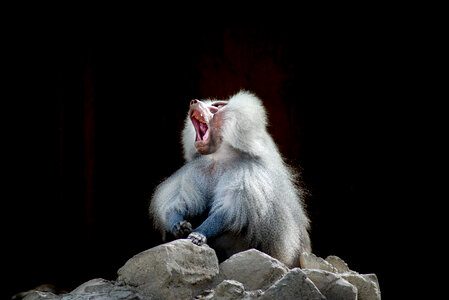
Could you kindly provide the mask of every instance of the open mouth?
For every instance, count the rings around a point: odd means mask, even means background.
[[[207,123],[203,116],[203,114],[196,110],[191,114],[191,119],[195,129],[196,133],[196,135],[195,142],[204,141],[208,140],[209,134],[209,128]]]

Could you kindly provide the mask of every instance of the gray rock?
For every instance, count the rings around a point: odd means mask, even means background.
[[[338,273],[342,273],[349,272],[351,271],[346,263],[340,258],[336,256],[329,256],[324,260],[326,261],[332,265],[336,270]]]
[[[259,299],[263,292],[262,290],[245,291],[243,284],[237,281],[233,280],[225,280],[217,286],[215,290],[205,290],[199,295],[194,298],[196,300],[252,300]]]
[[[228,259],[220,264],[220,273],[215,282],[220,282],[224,280],[235,280],[243,284],[246,290],[266,289],[286,274],[290,270],[284,264],[266,254],[254,249],[250,249],[233,255]]]
[[[193,299],[210,300],[300,299],[325,299],[380,300],[380,287],[375,273],[362,275],[350,270],[346,263],[336,256],[329,256],[324,260],[312,254],[303,253],[300,262],[303,270],[297,268],[290,270],[279,261],[255,249],[251,249],[234,255],[220,265],[213,249],[206,245],[198,246],[187,240],[178,240],[158,246],[138,254],[126,262],[124,266],[118,270],[118,281],[110,281],[99,278],[83,283],[68,294],[57,295],[58,291],[45,285],[26,292],[17,294],[27,300],[98,300],[102,299],[123,300],[152,299]]]
[[[302,269],[319,269],[335,273],[337,273],[337,269],[331,264],[323,259],[319,257],[318,257],[312,253],[307,253],[305,252],[301,254],[300,259],[300,264]]]
[[[380,295],[380,286],[378,280],[377,275],[373,273],[369,274],[364,274],[361,276],[365,278],[365,279],[374,283],[376,287],[379,292]]]
[[[129,286],[122,286],[118,285],[114,282],[105,280],[106,279],[96,278],[98,279],[93,279],[82,284],[73,290],[70,294],[62,295],[61,300],[79,299],[82,300],[86,299],[87,300],[113,299],[120,300],[126,300],[143,299],[143,297],[136,288]]]
[[[215,291],[216,290],[212,290],[208,289],[209,290],[205,290],[200,294],[195,297],[194,300],[212,300],[214,299]]]
[[[34,290],[36,291],[31,291],[22,299],[25,300],[45,300],[43,299],[50,300],[57,300],[61,299],[61,296],[59,296],[51,292],[45,292]]]
[[[135,288],[128,286],[119,286],[112,282],[101,279],[93,279],[81,285],[70,293],[58,295],[48,292],[34,291],[26,296],[24,299],[31,300],[45,300],[43,299],[52,300],[102,300],[106,299],[115,300],[135,300],[144,299]]]
[[[214,250],[206,245],[200,246],[194,245],[189,239],[180,239],[169,243],[163,244],[140,253],[128,260],[124,266],[118,270],[118,276],[117,283],[124,285],[130,285],[136,287],[145,297],[155,299],[191,299],[209,285],[217,275],[219,270],[217,257]]]
[[[259,298],[262,300],[280,299],[289,300],[298,299],[317,300],[321,300],[325,299],[325,298],[318,289],[302,270],[298,268],[294,268],[263,293],[263,295]]]
[[[381,295],[379,285],[376,274],[369,274],[363,275],[354,272],[350,273],[344,273],[339,275],[343,278],[358,288],[358,300],[381,300]]]
[[[326,298],[328,300],[357,300],[357,288],[341,277],[337,274],[332,273],[327,271],[316,269],[304,269],[303,271],[307,276],[315,285]]]
[[[97,292],[97,293],[111,290],[114,286],[114,283],[111,282],[101,278],[96,278],[98,279],[93,279],[86,282],[82,284],[69,293],[79,295],[89,293]]]
[[[245,289],[242,283],[239,282],[234,280],[225,280],[217,286],[215,290],[215,295],[214,299],[219,300],[224,300],[239,299],[243,298],[245,293]]]

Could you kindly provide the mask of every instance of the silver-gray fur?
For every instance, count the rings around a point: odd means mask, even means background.
[[[214,153],[201,155],[195,146],[196,132],[191,120],[191,114],[187,117],[182,135],[182,140],[186,164],[159,185],[154,193],[150,206],[150,213],[153,218],[155,226],[164,236],[182,223],[175,225],[169,223],[178,216],[187,221],[196,216],[204,215],[211,217],[202,224],[214,227],[212,236],[207,238],[207,243],[225,258],[237,252],[252,248],[258,249],[278,259],[290,267],[299,265],[300,252],[311,252],[309,233],[309,220],[305,212],[303,201],[303,192],[295,182],[296,176],[284,162],[273,140],[267,131],[267,120],[266,113],[261,101],[251,93],[242,91],[231,97],[222,110],[221,142],[219,147]],[[198,234],[189,236],[193,241],[209,230],[198,230]],[[202,103],[209,105],[215,101],[207,100]]]

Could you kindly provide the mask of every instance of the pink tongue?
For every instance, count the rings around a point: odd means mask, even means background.
[[[201,135],[201,139],[203,139],[203,137],[205,134],[207,130],[207,125],[204,123],[200,123],[199,126]]]

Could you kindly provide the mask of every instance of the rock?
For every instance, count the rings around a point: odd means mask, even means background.
[[[262,290],[246,291],[242,283],[234,280],[225,280],[217,286],[215,290],[206,290],[202,293],[194,298],[196,300],[252,300],[259,299],[263,292]]]
[[[91,292],[101,292],[112,288],[114,284],[111,282],[101,278],[96,278],[98,279],[93,279],[86,282],[82,284],[76,288],[70,293],[79,295]]]
[[[51,300],[61,299],[61,296],[59,296],[51,292],[45,292],[34,290],[35,291],[31,291],[22,299],[25,300],[44,300],[42,299]]]
[[[357,288],[344,279],[338,275],[327,271],[316,269],[304,269],[303,271],[307,276],[315,285],[326,298],[328,300],[357,300]]]
[[[373,273],[369,274],[364,274],[360,276],[364,277],[367,280],[373,282],[375,285],[380,295],[380,286],[378,280],[377,275]]]
[[[313,283],[306,275],[302,270],[298,268],[294,268],[287,273],[284,277],[279,280],[264,292],[260,298],[261,300],[282,299],[288,300],[299,299],[317,300],[321,300],[325,299],[325,298]]]
[[[284,264],[266,254],[254,249],[248,250],[235,254],[220,264],[220,273],[215,282],[220,282],[224,280],[235,280],[242,283],[246,290],[266,289],[286,274],[290,270]]]
[[[317,269],[327,271],[338,274],[340,278],[344,279],[357,288],[359,300],[372,299],[380,299],[380,289],[376,274],[370,274],[362,275],[349,269],[348,265],[340,258],[336,256],[328,256],[325,260],[312,254],[303,253],[300,260],[302,268],[307,269]]]
[[[39,300],[48,299],[52,300],[56,299],[61,300],[100,300],[104,299],[119,300],[133,300],[144,299],[135,288],[128,286],[119,286],[112,282],[100,278],[91,280],[81,285],[68,294],[57,295],[49,292],[34,291],[24,298],[28,300]]]
[[[34,292],[44,292],[42,293],[33,293],[35,294],[31,297],[38,297],[39,294],[46,297],[53,297],[52,295],[53,293],[56,297],[58,293],[64,293],[64,291],[57,289],[55,285],[49,284],[43,284],[34,288],[34,289],[23,292],[20,292],[12,296],[11,300],[16,300],[25,298],[28,294],[30,294]]]
[[[237,281],[233,280],[225,280],[217,286],[215,290],[215,295],[214,299],[219,300],[225,300],[240,299],[244,296],[245,290],[243,284]]]
[[[203,292],[195,297],[194,300],[214,300],[215,290],[204,290]]]
[[[358,293],[358,300],[380,300],[381,298],[380,290],[379,285],[376,274],[370,274],[362,275],[355,272],[350,273],[346,273],[340,274],[342,278],[346,280],[352,284],[357,287]]]
[[[350,270],[343,260],[335,256],[328,256],[325,260],[312,254],[303,253],[300,262],[303,269],[295,268],[290,270],[283,263],[257,250],[253,249],[235,254],[219,265],[214,250],[206,245],[200,246],[194,245],[190,240],[184,239],[164,244],[142,252],[129,259],[123,267],[118,270],[118,277],[115,282],[99,278],[85,282],[67,294],[59,294],[57,289],[43,286],[15,295],[16,300],[22,297],[27,300],[91,300],[110,299],[114,300],[169,299],[227,300],[294,299],[326,299],[380,300],[380,287],[375,273],[362,275]]]
[[[200,246],[194,245],[189,239],[180,239],[169,243],[163,244],[140,253],[128,260],[124,266],[118,270],[118,277],[117,282],[122,285],[128,285],[136,287],[145,297],[155,299],[191,299],[198,294],[217,276],[219,271],[218,262],[215,251],[206,245]]]
[[[301,254],[300,259],[300,264],[302,269],[319,269],[335,273],[337,273],[337,269],[331,264],[323,259],[319,257],[318,257],[312,253],[307,253],[305,252]]]
[[[74,295],[76,299],[97,300],[103,299],[130,300],[139,299],[143,299],[143,297],[136,288],[129,286],[122,286],[118,285],[114,282],[105,280],[101,278],[97,278],[84,283],[76,288],[67,296],[63,296],[62,300],[69,300],[71,295]]]
[[[34,291],[26,296],[23,300],[45,300],[43,299],[52,300],[102,300],[106,299],[115,300],[134,300],[145,299],[135,288],[128,286],[118,286],[112,282],[107,281],[103,279],[94,279],[83,284],[70,293],[58,295],[48,292]]]
[[[342,273],[349,272],[351,271],[346,263],[340,258],[336,256],[329,256],[324,260],[329,263],[335,268],[338,273]]]

